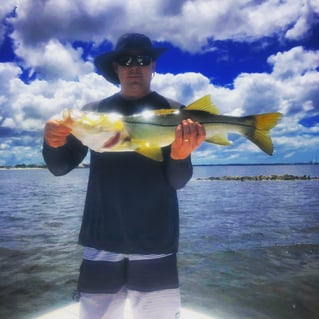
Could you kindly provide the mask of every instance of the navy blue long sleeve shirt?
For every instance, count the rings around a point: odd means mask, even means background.
[[[185,186],[192,175],[192,166],[190,158],[183,160],[173,160],[170,156],[170,147],[162,148],[164,161],[159,163],[134,152],[112,152],[98,153],[91,150],[90,163],[90,171],[85,205],[79,239],[80,244],[102,250],[106,250],[119,253],[151,254],[170,253],[176,252],[178,248],[179,224],[178,199],[176,190]],[[83,160],[87,153],[87,147],[70,134],[65,145],[58,148],[53,148],[44,143],[43,155],[49,169],[54,175],[64,175],[77,166]],[[153,91],[152,93],[140,100],[126,100],[117,94],[99,102],[87,105],[84,109],[102,112],[117,112],[127,115],[133,114],[141,111],[147,107],[149,109],[170,108],[170,102]]]

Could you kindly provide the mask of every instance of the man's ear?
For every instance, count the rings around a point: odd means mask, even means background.
[[[155,73],[156,69],[156,61],[153,61],[152,64],[152,72]]]

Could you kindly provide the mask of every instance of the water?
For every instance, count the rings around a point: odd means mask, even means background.
[[[285,166],[233,166],[195,167],[194,177],[184,189],[179,191],[181,220],[179,268],[183,305],[214,315],[218,319],[238,318],[269,319],[319,318],[319,180],[273,181],[219,181],[197,180],[198,177],[288,174],[300,176],[319,176],[319,165],[289,165]],[[46,170],[0,170],[0,271],[0,318],[23,319],[64,304],[70,303],[72,292],[76,287],[79,266],[81,261],[81,248],[76,244],[84,201],[88,169],[78,169],[63,177],[54,177]]]

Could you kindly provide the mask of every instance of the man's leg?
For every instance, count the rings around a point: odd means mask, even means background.
[[[84,257],[80,269],[80,273],[78,286],[80,295],[80,319],[120,319],[124,318],[124,310],[126,299],[127,291],[125,286],[126,280],[127,261],[122,255],[88,249],[86,248],[84,252]]]
[[[113,294],[109,294],[81,293],[80,296],[80,319],[124,319],[124,311],[126,300],[127,293],[125,287],[118,292]]]
[[[131,311],[133,319],[176,319],[180,318],[180,310],[181,306],[180,297],[180,293],[179,289],[167,289],[163,290],[148,292],[142,292],[130,290],[128,292],[128,298]]]
[[[131,308],[133,319],[164,319],[175,319],[179,318],[181,305],[177,266],[176,254],[172,254],[164,257],[149,259],[135,259],[135,255],[129,255],[127,287],[128,287],[128,298]],[[145,258],[148,258],[146,254]]]

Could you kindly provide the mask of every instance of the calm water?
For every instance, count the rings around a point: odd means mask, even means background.
[[[179,261],[182,296],[184,305],[212,314],[221,319],[236,318],[268,319],[303,318],[319,318],[319,180],[295,181],[264,181],[254,182],[197,180],[196,177],[287,174],[319,176],[319,165],[284,166],[249,166],[195,167],[194,177],[184,189],[179,191],[181,218],[181,231]],[[46,170],[0,170],[0,318],[23,319],[57,306],[70,303],[72,292],[76,287],[79,266],[81,261],[81,248],[76,244],[85,194],[88,169],[78,169],[63,177],[54,177]]]

